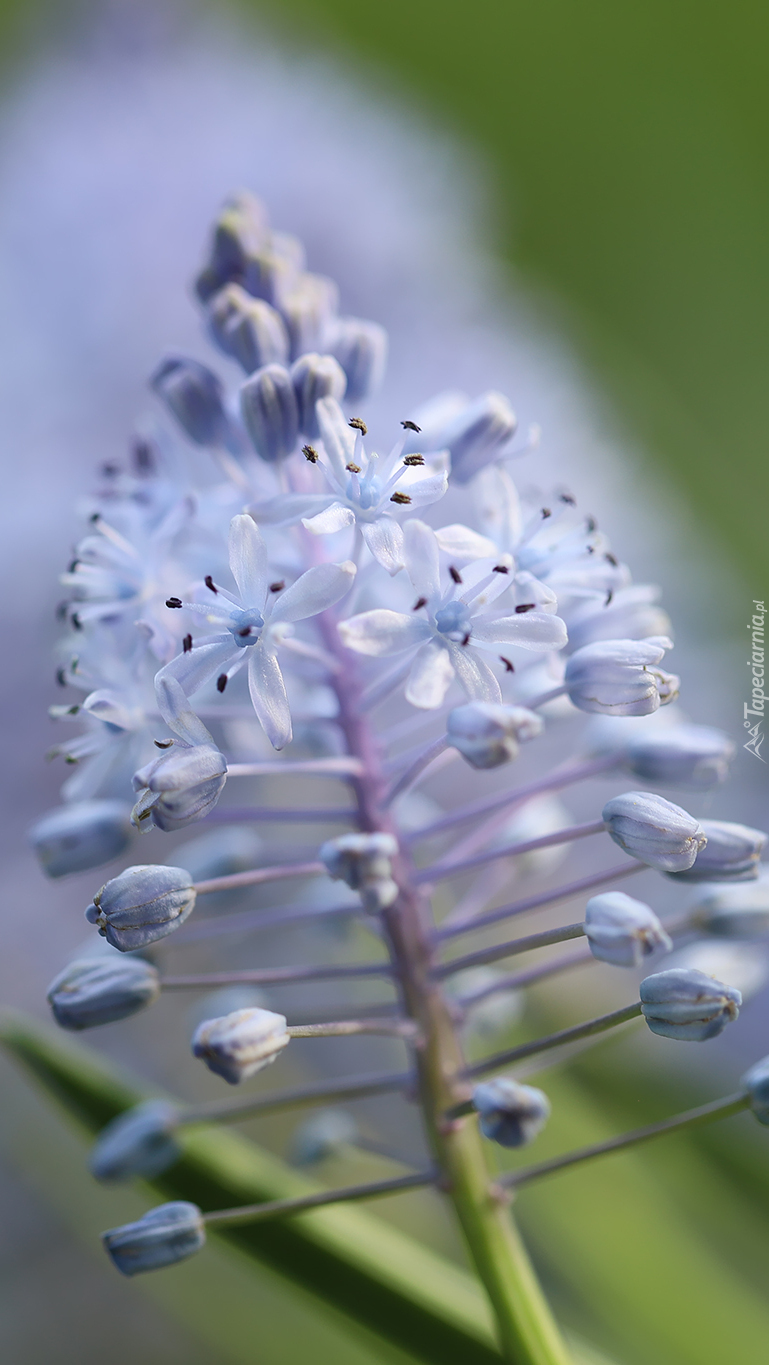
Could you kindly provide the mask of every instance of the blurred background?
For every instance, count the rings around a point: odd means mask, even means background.
[[[189,288],[214,210],[231,188],[246,185],[266,199],[273,222],[305,239],[311,268],[338,278],[345,311],[379,319],[391,330],[391,371],[377,410],[389,420],[440,387],[498,388],[510,395],[522,424],[541,422],[544,442],[530,476],[577,487],[638,579],[659,582],[675,624],[685,709],[692,719],[721,726],[740,744],[746,682],[744,634],[753,599],[767,597],[769,274],[769,15],[758,3],[600,3],[398,0],[374,8],[339,0],[244,0],[240,3],[3,0],[0,6],[0,409],[3,414],[2,593],[4,758],[1,1000],[45,1017],[45,985],[85,936],[81,910],[93,891],[93,873],[49,884],[24,846],[26,825],[57,801],[61,775],[41,760],[50,743],[56,578],[80,529],[75,513],[100,462],[122,455],[136,416],[147,409],[146,376],[168,346],[207,358]],[[6,1061],[1,1061],[0,1353],[12,1364],[115,1362],[289,1365],[305,1356],[352,1365],[403,1359],[267,1274],[219,1250],[161,1276],[119,1283],[104,1261],[96,1233],[147,1207],[147,1193],[101,1190],[85,1175],[82,1140]],[[621,1365],[711,1365],[726,1355],[761,1360],[769,1324],[769,1168],[765,1135],[745,1121],[531,1191],[520,1208],[538,1263],[563,1318]],[[758,990],[734,1033],[701,1056],[680,1058],[634,1039],[546,1077],[560,1119],[552,1150],[628,1126],[733,1087],[734,1068],[766,1051],[769,1000]],[[158,1082],[192,1094],[192,1066],[142,1022],[102,1030],[97,1046]],[[766,824],[766,768],[740,748],[727,789],[688,803],[695,812]],[[454,1257],[462,1254],[433,1208],[411,1196],[389,1216]],[[585,994],[532,1000],[531,1016],[543,1024],[584,1009]],[[252,1134],[281,1150],[287,1132],[261,1125]]]

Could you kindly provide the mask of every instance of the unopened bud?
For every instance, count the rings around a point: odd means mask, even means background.
[[[179,1123],[179,1114],[174,1105],[164,1101],[147,1101],[118,1116],[100,1132],[89,1158],[89,1169],[95,1178],[104,1182],[126,1181],[136,1176],[152,1179],[176,1162],[181,1154],[181,1150],[173,1135]]]
[[[680,1040],[705,1041],[720,1034],[729,1022],[737,1018],[743,1000],[740,991],[692,968],[674,968],[645,978],[640,987],[642,1012],[651,1031],[658,1035]]]
[[[645,904],[621,892],[610,892],[593,897],[587,902],[584,927],[592,955],[599,960],[621,967],[638,967],[644,958],[658,949],[670,951],[674,945],[654,912]]]
[[[288,456],[296,446],[299,433],[299,418],[295,392],[289,370],[278,364],[271,364],[261,368],[247,380],[240,390],[240,406],[243,420],[256,452],[267,462],[275,462]]]
[[[328,841],[322,845],[319,855],[332,879],[342,880],[352,889],[360,892],[364,908],[371,913],[376,913],[392,904],[398,896],[398,887],[392,876],[391,859],[396,855],[398,846],[394,837],[388,833],[358,834],[351,833]]]
[[[309,353],[303,355],[295,362],[290,371],[296,397],[301,432],[310,439],[316,439],[320,434],[315,408],[316,403],[320,398],[330,397],[340,401],[344,396],[346,387],[346,375],[334,356]]]
[[[319,1112],[298,1127],[293,1136],[291,1146],[293,1163],[297,1165],[314,1165],[333,1155],[339,1154],[342,1149],[354,1145],[360,1136],[358,1126],[353,1116],[343,1110],[330,1109]]]
[[[760,857],[768,837],[766,833],[740,824],[721,821],[703,820],[702,827],[707,839],[707,844],[698,855],[693,865],[682,874],[682,879],[690,881],[754,881],[758,875]]]
[[[98,959],[73,961],[51,983],[47,996],[57,1023],[63,1028],[80,1030],[124,1019],[152,1004],[160,995],[159,975],[152,965],[139,958],[116,959],[106,956]]]
[[[603,640],[585,646],[574,653],[566,664],[565,681],[567,693],[574,706],[586,712],[624,716],[646,715],[674,699],[678,692],[678,679],[655,667],[672,643],[667,637],[637,641],[629,639]]]
[[[735,751],[735,745],[725,733],[714,728],[696,725],[683,724],[645,734],[639,733],[629,742],[623,765],[636,776],[645,780],[701,789],[707,789],[724,781],[728,774],[729,766]]]
[[[524,707],[475,701],[454,708],[447,717],[447,734],[449,742],[473,767],[481,770],[494,768],[516,758],[521,743],[539,736],[544,728],[544,722],[538,715]]]
[[[347,377],[346,395],[349,403],[356,403],[374,394],[380,386],[383,379],[387,361],[388,339],[385,329],[375,322],[348,317],[338,319],[326,341],[327,350],[338,360]]]
[[[279,312],[263,300],[253,298],[238,284],[228,284],[211,299],[208,316],[211,334],[222,351],[236,359],[249,375],[266,364],[287,362],[289,354],[289,340],[285,325]]]
[[[179,927],[193,910],[196,897],[190,874],[183,869],[158,865],[138,865],[124,870],[119,876],[106,883],[94,897],[93,903],[86,911],[86,919],[97,926],[110,945],[122,951],[132,951],[164,937]]]
[[[628,853],[645,863],[662,871],[679,872],[690,867],[707,841],[703,828],[696,819],[681,808],[653,793],[631,792],[612,798],[603,808],[602,817],[613,840]]]
[[[121,855],[131,840],[130,809],[121,801],[105,799],[93,799],[64,805],[46,813],[29,830],[29,839],[46,874],[54,878],[100,866]]]
[[[141,794],[130,816],[137,829],[146,830],[154,825],[165,831],[174,831],[205,817],[216,804],[225,785],[227,770],[226,760],[213,744],[191,745],[176,739],[172,745],[133,776],[134,791]]]
[[[480,1117],[479,1125],[484,1136],[504,1147],[513,1148],[527,1145],[537,1136],[546,1123],[550,1114],[550,1103],[546,1095],[538,1089],[520,1084],[509,1078],[501,1077],[474,1087],[472,1102]]]
[[[198,295],[204,302],[228,282],[242,280],[249,259],[268,246],[270,235],[266,211],[260,201],[248,192],[240,192],[227,202],[215,222],[209,262],[198,278],[196,285]]]
[[[761,1124],[769,1126],[769,1055],[752,1066],[741,1078],[741,1085],[750,1097],[750,1108],[752,1113]]]
[[[440,437],[440,444],[451,452],[452,477],[456,483],[465,484],[484,467],[504,454],[517,429],[517,419],[507,399],[497,392],[490,391],[464,407],[446,426]]]
[[[602,640],[628,639],[640,640],[671,635],[671,620],[657,601],[661,591],[655,586],[642,584],[621,588],[614,593],[611,603],[589,601],[581,608],[570,612],[568,652],[572,653],[590,643]]]
[[[189,438],[196,444],[203,446],[216,446],[225,443],[229,430],[229,424],[224,405],[224,389],[218,377],[205,366],[194,360],[183,357],[169,357],[163,361],[151,377],[151,386],[173,414]]]
[[[102,1234],[103,1245],[114,1265],[122,1274],[129,1276],[162,1268],[186,1259],[205,1245],[205,1229],[201,1211],[197,1205],[186,1201],[174,1201],[156,1207],[135,1222],[112,1229]]]
[[[248,293],[282,310],[283,301],[288,298],[296,285],[303,253],[298,243],[299,251],[277,249],[274,238],[270,246],[250,255],[245,264],[242,282]],[[287,247],[288,243],[295,240],[285,235],[280,245]]]
[[[306,353],[326,349],[325,338],[338,307],[338,289],[334,281],[323,276],[306,273],[295,279],[290,290],[281,296],[280,307],[290,340],[290,356],[293,361]]]
[[[769,933],[769,877],[754,881],[704,887],[691,913],[691,923],[701,931],[719,938],[756,938]]]
[[[262,1008],[245,1008],[221,1017],[205,1021],[197,1028],[192,1040],[192,1050],[194,1055],[204,1061],[208,1068],[231,1084],[238,1084],[274,1062],[277,1056],[290,1041],[284,1016]]]

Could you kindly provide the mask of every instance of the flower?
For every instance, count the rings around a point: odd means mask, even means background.
[[[211,1071],[222,1077],[230,1084],[238,1084],[274,1062],[280,1051],[287,1046],[290,1040],[284,1016],[262,1008],[246,1008],[202,1023],[193,1035],[192,1048],[194,1056],[202,1059]]]
[[[732,822],[704,820],[701,825],[708,841],[692,865],[680,874],[683,880],[696,881],[741,881],[754,880],[758,875],[760,856],[769,836],[765,832]]]
[[[173,1164],[181,1154],[181,1149],[173,1136],[179,1120],[179,1113],[175,1106],[165,1101],[147,1101],[121,1114],[105,1127],[99,1135],[89,1157],[89,1169],[96,1179],[106,1182],[124,1181],[136,1176],[152,1179]]]
[[[517,419],[506,397],[495,391],[489,391],[469,402],[464,395],[440,394],[417,413],[417,424],[420,428],[419,439],[422,450],[435,451],[446,450],[450,454],[452,475],[456,483],[465,484],[489,463],[511,454],[510,445],[517,429]]]
[[[283,365],[271,362],[255,372],[240,389],[240,409],[244,424],[255,450],[263,460],[271,463],[285,459],[296,447],[299,434],[299,414],[296,395],[291,375]]]
[[[186,357],[172,356],[162,361],[151,377],[151,386],[168,408],[191,441],[200,446],[227,446],[231,440],[230,422],[224,406],[224,390],[220,380],[209,368],[194,360]]]
[[[131,829],[129,808],[124,802],[104,799],[94,799],[67,804],[50,811],[39,819],[29,830],[29,839],[46,874],[54,878],[99,866],[112,860],[124,852],[130,840]]]
[[[643,958],[660,948],[669,952],[674,945],[651,908],[621,892],[608,892],[591,898],[586,905],[584,929],[593,957],[617,966],[640,967]]]
[[[718,1036],[729,1022],[737,1018],[742,1001],[741,992],[693,968],[674,968],[649,977],[640,984],[640,996],[643,1014],[651,1031],[661,1036],[690,1041],[705,1041]]]
[[[179,738],[154,743],[163,752],[134,774],[133,786],[139,797],[130,816],[137,829],[146,830],[153,824],[166,831],[176,830],[203,818],[215,805],[225,785],[227,770],[226,760],[216,747],[205,725],[189,708],[181,686],[173,677],[167,676],[158,681],[158,691],[164,698],[163,711]]]
[[[769,877],[765,876],[756,881],[719,884],[703,887],[690,914],[691,921],[698,930],[719,938],[756,938],[769,932]]]
[[[551,613],[517,609],[511,614],[492,610],[494,602],[508,588],[512,562],[509,556],[477,560],[459,572],[453,565],[448,569],[448,587],[441,586],[439,547],[435,532],[420,520],[409,520],[404,527],[404,559],[418,601],[409,616],[383,607],[365,612],[340,623],[339,632],[346,647],[375,658],[417,649],[406,685],[406,698],[414,705],[428,710],[440,706],[455,675],[471,700],[501,703],[500,683],[486,663],[477,654],[477,650],[493,653],[508,668],[500,651],[512,645],[531,650],[557,650],[566,643],[565,623]]]
[[[471,702],[450,710],[447,720],[447,733],[449,744],[458,750],[470,765],[481,770],[494,768],[516,758],[519,751],[519,743],[540,736],[545,724],[538,715],[524,707],[480,702]]]
[[[631,855],[660,870],[677,873],[689,868],[707,841],[703,828],[696,819],[681,808],[653,793],[631,792],[613,798],[603,807],[602,816],[612,839]]]
[[[621,716],[645,715],[674,700],[678,694],[679,679],[655,667],[673,644],[666,636],[641,640],[601,640],[584,646],[571,655],[566,666],[564,680],[567,694],[573,705],[582,711]]]
[[[336,318],[327,328],[324,342],[326,350],[337,359],[345,373],[347,381],[345,396],[349,403],[358,402],[374,394],[380,386],[383,379],[387,361],[388,339],[386,330],[377,323],[352,317]]]
[[[332,880],[342,880],[352,889],[360,892],[364,908],[371,914],[391,906],[398,894],[398,885],[392,878],[391,859],[397,854],[398,846],[394,837],[387,833],[350,833],[328,841],[321,846],[319,856]]]
[[[123,952],[135,950],[168,935],[181,925],[195,906],[196,894],[190,874],[185,869],[158,865],[138,865],[126,869],[117,877],[106,883],[97,893],[85,913],[87,920],[98,927],[100,933],[110,945]]]
[[[711,727],[686,724],[678,724],[662,730],[649,733],[639,733],[629,741],[623,759],[623,766],[636,776],[648,781],[663,782],[700,789],[706,789],[724,781],[728,774],[730,763],[735,751],[735,745],[726,733]]]
[[[201,1211],[196,1204],[185,1201],[174,1201],[154,1208],[137,1221],[102,1233],[102,1242],[113,1263],[120,1272],[127,1276],[161,1268],[186,1259],[200,1249],[205,1243],[205,1230]]]
[[[386,457],[366,452],[361,431],[354,432],[346,421],[338,402],[332,397],[323,397],[316,403],[316,417],[323,444],[323,454],[307,446],[307,460],[321,471],[330,490],[325,493],[304,493],[282,494],[269,500],[252,504],[249,509],[257,522],[276,525],[289,525],[299,521],[315,535],[332,534],[352,525],[358,528],[372,556],[392,575],[403,567],[403,531],[393,512],[397,506],[419,507],[435,502],[446,493],[448,480],[445,468],[424,473],[425,460],[420,454],[404,454],[405,437],[401,438]]]
[[[161,992],[158,972],[152,965],[140,958],[115,959],[106,956],[91,960],[78,960],[69,964],[51,983],[47,996],[57,1023],[63,1028],[79,1030],[113,1022],[128,1017],[155,1002]]]
[[[345,395],[347,381],[345,373],[338,361],[333,356],[307,352],[294,362],[290,372],[298,407],[299,430],[312,440],[321,436],[316,413],[317,402],[323,398],[329,397],[339,400]]]
[[[501,1077],[474,1087],[472,1098],[473,1105],[480,1116],[480,1127],[484,1136],[504,1147],[513,1148],[525,1145],[533,1141],[545,1125],[550,1114],[551,1107],[547,1096],[539,1089],[518,1083],[511,1078]]]
[[[264,366],[274,363],[285,364],[289,356],[289,339],[285,324],[279,312],[266,302],[252,297],[238,283],[228,283],[209,300],[207,317],[212,338],[222,351],[238,361],[249,376]]]
[[[215,677],[220,692],[243,665],[247,664],[250,696],[257,715],[274,748],[281,749],[292,739],[291,717],[283,677],[276,653],[280,646],[306,653],[312,648],[293,641],[292,623],[315,616],[340,600],[352,585],[356,570],[350,560],[339,564],[326,563],[310,568],[285,590],[283,582],[271,582],[263,539],[251,516],[240,514],[231,520],[229,540],[230,567],[238,589],[238,597],[210,583],[213,601],[205,605],[179,601],[179,605],[202,616],[206,622],[225,628],[218,633],[204,638],[171,661],[156,677],[159,711],[172,727],[177,715],[164,690],[164,680],[174,678],[187,698]]]

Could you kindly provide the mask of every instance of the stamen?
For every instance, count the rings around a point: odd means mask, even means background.
[[[424,466],[425,463],[424,458],[421,454],[415,453],[404,456],[403,462],[404,466],[409,467],[417,467]]]
[[[167,608],[176,609],[181,609],[183,605],[182,600],[177,597],[170,597],[165,604]]]
[[[492,573],[509,574],[510,570],[508,566],[501,564],[493,566]]]
[[[607,607],[611,604],[614,594],[612,589],[609,589],[603,606]]]
[[[449,565],[448,570],[450,577],[455,584],[462,584],[463,580],[459,570],[453,565]]]
[[[354,463],[350,461],[345,467],[347,471],[356,474],[361,474],[361,467]]]
[[[217,679],[216,687],[219,693],[224,693],[228,681],[228,677],[226,673],[222,673]]]
[[[586,528],[589,533],[594,533],[597,529],[597,522],[593,516],[588,516],[586,519]]]
[[[505,665],[506,672],[511,673],[515,672],[514,666],[510,660],[504,656],[499,656],[500,661]]]
[[[212,593],[217,594],[218,590],[214,584],[213,580],[212,575],[207,575],[204,580],[205,585]]]
[[[515,614],[523,614],[536,608],[536,603],[527,603],[525,604],[518,604],[515,608]]]
[[[55,678],[59,686],[63,687],[67,686],[67,680],[65,670],[61,667],[56,670]]]
[[[310,445],[308,443],[302,447],[302,451],[307,461],[316,464],[319,459],[319,455],[316,449]]]
[[[427,605],[428,598],[422,596],[418,598],[411,611],[417,611],[421,609]]]
[[[607,552],[604,557],[611,565],[617,567],[619,562],[615,555],[613,553]]]
[[[417,424],[408,419],[400,422],[401,426],[406,430],[410,430],[416,433],[421,433],[421,428]]]
[[[547,519],[551,517],[552,513],[551,509],[547,508],[541,508],[541,514],[543,519]]]
[[[398,505],[411,505],[412,499],[408,494],[397,491],[390,496],[390,501]]]
[[[163,750],[170,748],[174,743],[174,739],[167,739],[169,740],[159,741],[157,740],[153,741],[156,748]]]
[[[360,418],[354,417],[349,420],[348,424],[351,428],[355,429],[361,433],[361,435],[366,436],[368,430],[364,421]]]
[[[269,589],[270,593],[277,594],[285,589],[285,580],[279,580],[269,584]]]
[[[191,634],[187,634],[183,639],[183,653],[191,652],[193,646],[192,642],[192,638]]]
[[[573,506],[576,506],[576,498],[572,495],[566,492],[559,494],[559,500],[565,504]]]
[[[71,623],[75,630],[81,631],[83,628],[82,622],[78,613],[74,611],[71,615]],[[180,607],[181,603],[179,603]]]

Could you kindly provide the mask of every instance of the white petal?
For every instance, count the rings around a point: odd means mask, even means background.
[[[491,535],[499,548],[512,551],[519,541],[522,532],[523,518],[517,490],[508,472],[499,466],[489,466],[479,474],[476,486],[479,513],[482,525]]]
[[[278,750],[290,743],[292,736],[291,716],[283,678],[276,656],[258,643],[253,649],[248,668],[249,692],[258,718],[273,747]]]
[[[270,621],[294,622],[314,616],[338,602],[349,590],[355,578],[356,568],[351,560],[338,564],[327,563],[309,569],[293,584],[278,597]]]
[[[441,705],[454,676],[454,669],[447,647],[433,638],[419,649],[410,673],[405,693],[406,699],[414,705],[423,709],[434,709]]]
[[[160,712],[167,724],[178,736],[192,745],[213,744],[213,739],[203,722],[195,714],[190,707],[180,682],[173,675],[162,673],[156,678],[156,695]]]
[[[472,625],[472,635],[474,643],[512,644],[529,650],[559,650],[567,643],[566,627],[562,619],[549,613],[537,611],[495,619],[474,618]]]
[[[472,700],[495,703],[501,702],[501,691],[497,679],[483,660],[469,650],[449,641],[448,647],[457,677],[466,694]]]
[[[121,699],[119,693],[104,689],[100,689],[89,694],[82,704],[81,711],[87,711],[102,721],[115,726],[123,730],[129,731],[136,728],[136,715]]]
[[[404,555],[407,571],[417,594],[429,600],[439,595],[440,589],[439,564],[439,550],[435,532],[423,522],[417,519],[408,519],[404,525]]]
[[[267,500],[249,505],[248,511],[257,523],[274,525],[288,525],[296,522],[305,517],[311,517],[322,511],[334,501],[333,494],[282,494]]]
[[[435,534],[440,549],[456,560],[473,560],[495,556],[496,547],[493,541],[461,524],[457,523],[436,530]]]
[[[399,653],[429,638],[433,631],[426,620],[387,609],[376,609],[359,614],[339,623],[339,632],[344,644],[357,652],[374,657],[379,657]]]
[[[324,397],[316,402],[316,415],[325,451],[334,474],[343,488],[347,480],[346,465],[352,461],[355,443],[355,433],[348,425],[340,405],[334,398]]]
[[[399,485],[410,497],[413,506],[424,506],[432,503],[443,497],[448,488],[448,474],[445,470],[413,481],[405,480],[399,480]]]
[[[229,556],[230,568],[238,588],[244,606],[262,607],[267,588],[268,570],[266,545],[252,517],[246,514],[240,514],[231,519],[229,535]]]
[[[178,680],[187,697],[226,669],[242,652],[234,643],[230,633],[212,637],[203,644],[195,647],[189,652],[178,655],[157,674],[155,680],[156,688],[161,677],[170,676]]]
[[[303,517],[302,522],[306,529],[316,535],[332,534],[353,524],[356,518],[352,509],[338,502],[332,502],[326,509],[311,517],[307,518]]]
[[[404,539],[402,527],[391,517],[383,514],[376,522],[366,523],[362,522],[360,528],[365,542],[373,557],[393,576],[404,566]]]

